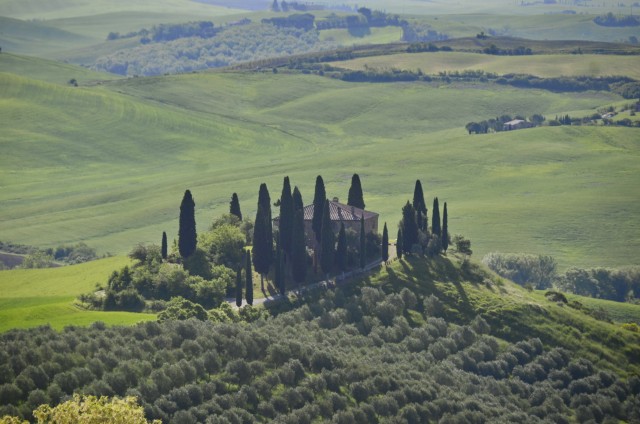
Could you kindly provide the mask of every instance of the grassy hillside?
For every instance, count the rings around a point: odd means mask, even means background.
[[[500,74],[515,73],[535,75],[541,77],[576,76],[600,76],[623,75],[636,79],[640,79],[640,71],[637,66],[638,60],[637,56],[621,56],[612,61],[612,57],[607,55],[542,55],[520,56],[499,56],[474,53],[452,52],[436,52],[434,53],[407,53],[383,56],[364,57],[346,61],[332,62],[333,66],[349,69],[363,69],[367,68],[382,69],[422,70],[425,74],[436,74],[440,72],[451,71],[479,70]]]
[[[316,175],[323,174],[329,195],[345,199],[352,172],[361,174],[367,207],[380,213],[394,235],[402,204],[411,197],[416,177],[422,180],[428,200],[436,196],[449,203],[450,231],[470,236],[477,256],[496,249],[556,255],[561,265],[634,265],[640,241],[638,197],[632,195],[638,183],[637,130],[628,128],[556,127],[480,136],[466,135],[465,123],[507,113],[529,115],[540,112],[548,116],[575,111],[589,111],[620,100],[614,95],[602,93],[556,94],[542,91],[480,86],[433,86],[425,84],[351,84],[315,76],[229,73],[212,73],[153,78],[134,78],[91,87],[67,87],[0,73],[0,124],[4,128],[0,140],[4,154],[0,159],[0,174],[4,184],[0,204],[0,231],[6,240],[46,246],[84,241],[104,252],[125,253],[138,242],[159,242],[161,231],[167,231],[170,239],[176,236],[179,200],[187,187],[194,193],[199,227],[205,228],[215,215],[226,212],[231,192],[238,192],[244,214],[254,215],[259,183],[267,182],[274,200],[278,195],[284,175],[289,175],[309,203]]]
[[[111,325],[121,325],[154,319],[156,315],[115,312],[84,311],[74,306],[73,302],[78,295],[95,289],[96,283],[104,284],[111,272],[127,264],[129,260],[123,257],[114,257],[77,265],[50,269],[0,271],[0,333],[13,328],[26,328],[49,324],[57,330],[69,325],[87,325],[95,321],[102,321]]]
[[[80,67],[59,62],[9,53],[4,53],[0,55],[0,72],[18,75],[32,79],[60,85],[69,85],[70,79],[75,79],[79,85],[94,84],[101,81],[117,79],[121,77],[111,74],[96,72]]]
[[[200,2],[185,0],[167,0],[155,1],[139,0],[125,1],[121,0],[113,1],[101,0],[88,2],[77,0],[59,0],[55,1],[37,0],[0,0],[0,45],[6,51],[57,59],[74,57],[75,63],[87,63],[88,56],[95,58],[98,53],[110,53],[109,49],[130,47],[123,43],[111,43],[107,46],[103,44],[109,32],[118,32],[125,33],[151,27],[161,23],[174,23],[201,20],[208,20],[244,12],[243,10],[210,5]],[[92,48],[96,50],[89,54],[86,50]]]
[[[504,280],[484,268],[473,264],[465,269],[457,259],[443,257],[432,260],[411,257],[394,262],[392,266],[381,270],[379,274],[362,282],[360,286],[369,285],[382,288],[386,292],[400,292],[405,286],[419,296],[435,295],[443,302],[445,319],[451,322],[466,323],[477,315],[483,316],[491,325],[493,334],[512,342],[528,337],[539,337],[548,347],[563,347],[573,352],[577,357],[586,358],[601,367],[614,370],[622,374],[634,374],[639,372],[640,348],[640,335],[624,329],[619,325],[596,320],[583,312],[549,301],[540,293],[531,293],[509,281]],[[636,316],[640,311],[640,305],[624,304],[630,316]],[[614,305],[603,305],[612,312],[618,308]]]

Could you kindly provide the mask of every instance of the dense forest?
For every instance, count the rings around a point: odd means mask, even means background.
[[[32,418],[30,411],[42,403],[57,404],[75,393],[115,396],[136,395],[147,417],[174,423],[290,422],[303,424],[322,419],[338,423],[417,422],[613,422],[619,420],[633,422],[640,419],[640,379],[634,376],[622,381],[614,372],[604,370],[562,348],[546,348],[538,338],[515,340],[510,343],[494,338],[491,326],[481,317],[450,321],[449,307],[435,296],[418,295],[407,288],[385,292],[373,287],[361,286],[355,289],[322,291],[276,316],[251,322],[216,323],[197,320],[152,322],[130,327],[108,328],[98,322],[88,328],[69,327],[59,334],[46,326],[29,330],[14,330],[0,336],[0,413]]]

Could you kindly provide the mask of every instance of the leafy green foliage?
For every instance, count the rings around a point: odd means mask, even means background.
[[[203,321],[207,319],[208,317],[206,310],[200,305],[192,302],[179,296],[175,296],[169,301],[165,310],[158,315],[158,321],[173,320],[185,320],[193,318]]]
[[[538,318],[533,319],[532,298],[513,285],[502,288],[516,291],[526,298],[506,296],[474,281],[482,280],[484,272],[472,267],[467,274],[453,261],[440,257],[432,261],[412,258],[394,264],[371,278],[339,289],[308,294],[304,303],[290,306],[291,310],[265,320],[260,308],[244,307],[237,314],[228,304],[209,314],[210,320],[170,320],[140,324],[133,327],[107,328],[99,323],[87,328],[70,327],[61,333],[42,327],[26,331],[14,331],[0,336],[0,358],[6,366],[1,375],[10,377],[0,385],[0,396],[4,396],[0,413],[22,414],[16,406],[43,393],[54,408],[66,393],[79,392],[94,395],[136,393],[147,419],[203,421],[212,416],[246,420],[336,421],[352,417],[359,422],[410,419],[420,421],[464,420],[535,421],[543,418],[563,422],[577,415],[583,419],[616,419],[631,422],[637,418],[639,380],[635,377],[621,377],[604,366],[631,372],[636,369],[611,350],[600,351],[608,358],[597,364],[584,357],[589,348],[627,350],[640,336],[625,329],[625,339],[606,341],[605,335],[613,326],[547,302],[547,314],[536,311]],[[553,347],[537,337],[544,325],[555,323],[592,326],[585,330],[589,342],[567,340],[563,347]],[[565,330],[561,327],[545,329],[547,337],[560,337]],[[35,383],[25,392],[16,387],[28,378]],[[528,336],[515,329],[516,322],[537,335]],[[503,327],[509,321],[514,329],[509,333]]]
[[[167,73],[182,73],[214,67],[222,67],[248,61],[281,56],[285,53],[289,54],[302,53],[330,48],[333,44],[320,41],[318,31],[296,27],[298,20],[295,24],[289,25],[253,24],[229,27],[210,38],[192,37],[175,39],[170,41],[145,44],[99,57],[94,61],[93,69],[122,75],[159,75]],[[307,22],[300,19],[300,25],[305,26]]]
[[[503,277],[507,278],[523,286],[528,283],[532,285],[537,289],[545,289],[551,287],[556,275],[557,264],[554,258],[548,255],[516,254],[505,254],[496,252],[485,255],[482,262],[494,271]]]
[[[554,280],[553,285],[564,291],[577,294],[583,296],[612,300],[622,302],[640,298],[640,268],[636,267],[629,267],[620,269],[598,268],[585,269],[577,268],[571,268],[559,275]]]

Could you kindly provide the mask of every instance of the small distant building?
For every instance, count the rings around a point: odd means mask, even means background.
[[[379,214],[374,212],[368,211],[341,203],[336,196],[329,203],[329,209],[333,232],[337,236],[342,222],[347,230],[351,229],[359,233],[360,231],[360,221],[363,216],[364,220],[365,233],[369,233],[378,234],[378,222]],[[314,234],[312,226],[315,205],[311,204],[304,207],[303,212],[304,216],[305,234],[306,243],[308,247],[313,248],[314,244]],[[273,218],[273,226],[275,230],[279,227],[279,217]]]
[[[503,129],[504,131],[515,130],[525,128],[530,128],[533,126],[530,122],[523,120],[519,119],[515,119],[508,122],[504,123]]]

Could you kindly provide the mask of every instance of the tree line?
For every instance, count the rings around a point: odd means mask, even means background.
[[[538,289],[547,289],[552,288],[579,295],[621,302],[637,302],[640,297],[640,268],[635,266],[616,269],[600,267],[590,268],[582,268],[572,267],[561,273],[557,273],[557,264],[553,256],[518,253],[504,253],[492,252],[483,257],[482,262],[501,276],[509,279],[520,285]]]
[[[160,245],[137,245],[129,255],[135,263],[113,272],[101,291],[82,295],[80,299],[87,307],[98,309],[160,312],[175,307],[176,311],[168,314],[184,314],[206,318],[206,309],[214,309],[220,306],[226,297],[235,297],[237,305],[253,304],[253,273],[260,275],[260,289],[265,296],[269,290],[264,281],[271,279],[275,291],[282,294],[309,281],[362,266],[380,256],[381,242],[377,234],[366,233],[362,216],[358,233],[346,228],[342,222],[338,233],[334,234],[328,201],[322,177],[318,175],[314,194],[313,243],[312,249],[307,247],[303,210],[304,206],[301,193],[297,186],[292,189],[288,176],[284,178],[280,198],[274,203],[279,210],[277,231],[273,230],[272,203],[266,183],[260,185],[255,222],[243,216],[237,192],[232,194],[228,213],[214,220],[207,230],[199,234],[196,228],[195,201],[190,190],[185,191],[179,208],[178,235],[170,250],[166,232],[162,233]],[[359,175],[354,173],[349,191],[348,205],[363,209],[365,205]],[[179,298],[178,303],[171,304],[173,298]]]

